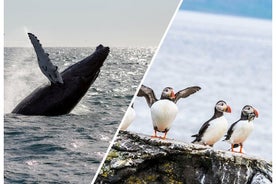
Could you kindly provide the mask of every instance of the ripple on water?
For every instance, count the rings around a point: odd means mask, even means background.
[[[146,68],[152,57],[153,53],[153,49],[127,49],[111,48],[111,52],[106,61],[98,78],[74,110],[68,115],[54,117],[34,116],[26,116],[9,114],[18,102],[43,82],[44,83],[48,80],[40,73],[39,69],[29,72],[33,68],[38,68],[35,54],[32,49],[24,48],[5,48],[5,115],[4,119],[5,143],[4,173],[5,183],[90,183],[98,167],[124,113],[141,79]],[[46,48],[53,62],[58,64],[60,72],[61,71],[90,54],[94,48]],[[146,61],[140,62],[141,57]],[[132,60],[127,59],[131,56],[133,56]],[[126,72],[132,72],[130,76]],[[146,53],[141,56],[140,53]]]

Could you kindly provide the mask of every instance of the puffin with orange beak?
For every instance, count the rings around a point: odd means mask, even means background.
[[[227,120],[224,116],[224,112],[231,113],[231,107],[227,105],[225,101],[221,100],[216,103],[214,110],[214,115],[206,122],[202,125],[198,133],[198,134],[193,135],[191,136],[196,138],[195,139],[192,143],[196,143],[199,144],[212,146],[222,138],[225,134],[227,130],[228,124]]]
[[[157,138],[157,132],[161,132],[165,134],[161,138],[166,140],[166,136],[178,112],[178,108],[176,105],[177,101],[181,98],[185,98],[196,92],[200,90],[201,88],[197,86],[189,87],[185,89],[181,90],[176,93],[175,94],[173,88],[169,87],[164,88],[162,92],[160,100],[157,99],[155,95],[153,90],[149,87],[142,85],[137,95],[137,96],[141,97],[145,97],[149,107],[150,107],[151,111],[151,115],[154,131],[154,135],[151,137],[156,138]]]
[[[257,117],[259,116],[258,111],[250,105],[245,105],[247,106],[244,106],[241,112],[241,116],[239,120],[232,124],[228,130],[225,140],[226,141],[228,141],[231,145],[231,151],[234,152],[234,147],[238,145],[240,146],[240,148],[239,153],[243,153],[243,143],[248,137],[251,133],[253,129],[253,120]]]

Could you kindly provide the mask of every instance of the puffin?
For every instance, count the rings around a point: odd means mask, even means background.
[[[214,110],[214,115],[207,121],[202,125],[198,133],[199,134],[192,135],[192,137],[195,137],[195,140],[191,142],[193,143],[212,146],[217,142],[224,136],[226,132],[228,127],[228,123],[225,117],[224,116],[224,112],[231,113],[231,108],[225,101],[221,100],[219,100],[216,104]]]
[[[140,97],[145,97],[147,103],[150,108],[151,112],[152,123],[153,123],[154,134],[151,138],[159,138],[166,139],[167,134],[171,127],[172,123],[176,117],[176,116],[178,112],[178,108],[176,105],[177,101],[181,98],[185,98],[195,93],[201,89],[200,87],[196,86],[189,87],[179,91],[175,94],[172,87],[167,87],[163,89],[160,99],[158,100],[155,95],[153,90],[151,88],[144,85],[141,85],[141,87],[138,92],[137,96]],[[156,132],[160,132],[164,133],[164,137],[158,137]]]
[[[136,113],[134,109],[133,105],[132,103],[131,107],[128,108],[126,112],[125,116],[122,122],[121,121],[120,130],[121,130],[125,131],[134,120],[136,116]]]
[[[226,137],[224,141],[226,141],[230,143],[231,145],[231,151],[235,153],[234,148],[238,146],[239,145],[240,146],[239,153],[243,153],[243,143],[248,137],[251,133],[253,129],[253,121],[255,118],[256,116],[258,119],[259,114],[257,110],[250,105],[247,105],[242,108],[240,119],[233,123],[228,130],[226,135],[224,136]]]

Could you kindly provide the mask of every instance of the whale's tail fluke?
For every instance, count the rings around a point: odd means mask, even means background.
[[[55,83],[59,83],[63,84],[63,80],[58,70],[58,67],[52,63],[49,57],[49,54],[45,52],[36,36],[34,34],[30,33],[28,33],[28,35],[30,39],[36,53],[38,61],[39,66],[42,72],[51,82],[52,83],[57,84]]]

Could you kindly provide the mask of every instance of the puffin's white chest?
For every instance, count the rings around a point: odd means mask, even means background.
[[[135,118],[136,116],[135,110],[131,107],[129,108],[128,109],[125,116],[124,120],[122,121],[120,129],[122,130],[126,130],[128,127],[132,122]]]
[[[253,124],[253,122],[250,122],[246,120],[242,121],[240,121],[234,126],[232,136],[231,134],[230,140],[229,140],[231,144],[236,144],[243,143],[245,141],[252,131],[254,127]]]
[[[171,101],[164,99],[165,100],[160,100],[154,103],[151,108],[151,115],[153,123],[153,126],[158,128],[158,131],[163,131],[166,129],[170,129],[171,125],[175,118],[178,112],[178,109],[175,103]]]
[[[203,143],[208,145],[212,145],[221,139],[225,134],[227,130],[228,124],[228,123],[225,117],[223,116],[220,117],[215,119],[209,122],[210,125],[208,127],[203,135],[201,139]]]

